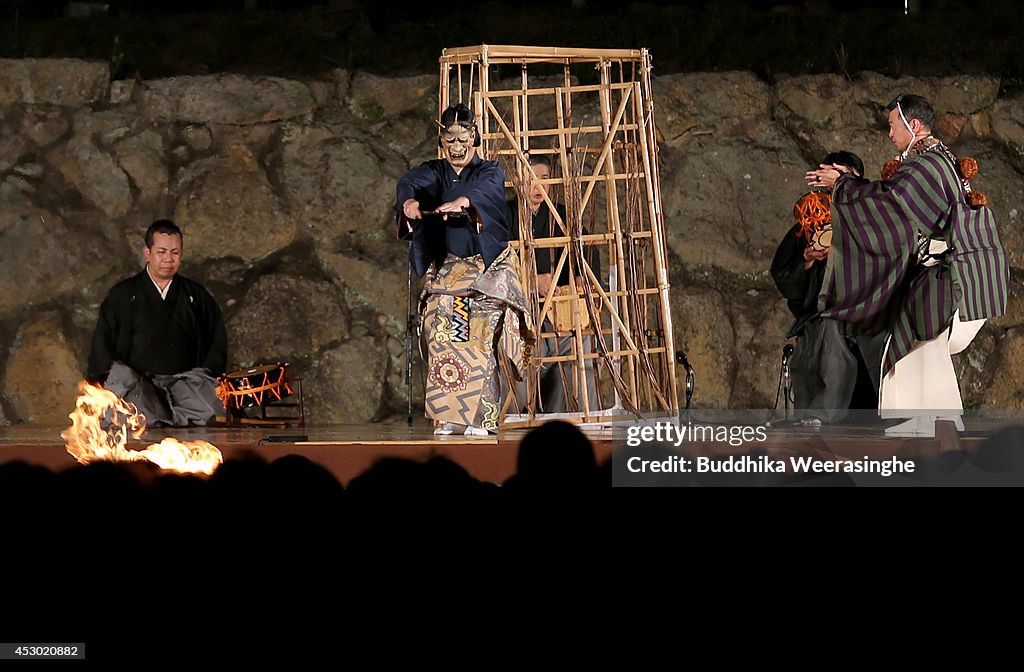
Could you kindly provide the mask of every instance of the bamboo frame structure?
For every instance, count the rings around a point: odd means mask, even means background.
[[[521,273],[538,339],[570,339],[569,354],[541,356],[540,341],[535,347],[526,400],[507,395],[504,427],[531,426],[555,417],[576,422],[606,422],[617,417],[665,417],[679,414],[665,234],[661,198],[651,81],[651,57],[646,49],[591,49],[498,45],[480,45],[443,50],[440,60],[438,118],[449,105],[464,101],[474,110],[482,136],[481,155],[503,165],[507,186],[518,201],[520,240],[512,243],[519,252]],[[568,407],[565,412],[545,412],[538,402],[539,368],[543,362],[558,368]],[[545,198],[555,229],[550,237],[534,238],[527,196],[532,183],[546,185]],[[551,254],[554,279],[568,270],[569,288],[538,295],[536,253]],[[552,177],[539,181],[529,159],[535,155],[546,155],[552,164]],[[596,69],[596,83],[580,84],[574,74]],[[595,249],[601,260],[601,278],[590,265]],[[557,332],[552,325],[564,325],[569,314],[571,327]],[[555,207],[556,201],[564,205],[564,221]],[[524,412],[509,412],[513,399]]]

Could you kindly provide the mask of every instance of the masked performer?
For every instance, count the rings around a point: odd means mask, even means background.
[[[883,334],[845,335],[842,326],[834,320],[821,318],[821,311],[829,306],[831,300],[829,289],[824,284],[832,235],[830,195],[819,190],[806,193],[794,205],[795,226],[784,236],[773,259],[771,273],[795,320],[785,338],[797,338],[791,361],[796,415],[805,425],[818,426],[825,422],[836,422],[845,418],[849,408],[876,408]],[[821,165],[842,164],[859,176],[863,173],[863,163],[857,155],[847,151],[828,153]]]
[[[833,240],[835,303],[823,314],[867,330],[882,328],[887,332],[878,404],[882,417],[910,417],[908,421],[885,430],[891,436],[933,436],[935,418],[950,419],[963,431],[963,405],[951,356],[968,347],[985,320],[1005,312],[1009,270],[992,213],[967,181],[978,172],[974,160],[958,161],[943,143],[932,136],[935,114],[930,104],[918,95],[901,95],[888,104],[889,137],[901,153],[898,159],[885,165],[880,182],[859,179],[841,165],[825,166],[807,173],[808,184],[833,189],[833,206],[840,222]]]
[[[426,415],[439,424],[434,433],[482,436],[497,431],[500,409],[500,370],[519,379],[525,368],[523,338],[529,334],[526,323],[527,303],[516,269],[519,262],[510,246],[505,210],[503,170],[496,162],[484,160],[476,153],[481,139],[472,113],[463,103],[449,107],[441,116],[438,142],[445,158],[426,162],[408,172],[397,184],[396,210],[400,238],[411,238],[410,262],[418,277],[427,276],[420,306],[423,321],[422,344],[428,368],[425,397]]]
[[[135,405],[146,418],[149,426],[171,426],[204,425],[214,417],[226,412],[216,393],[216,376],[223,373],[227,360],[227,336],[220,309],[212,295],[200,284],[177,274],[183,254],[183,233],[171,220],[157,220],[146,230],[143,254],[147,266],[141,272],[115,285],[102,303],[90,354],[87,377]]]

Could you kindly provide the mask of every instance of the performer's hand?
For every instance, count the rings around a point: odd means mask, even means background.
[[[442,213],[461,213],[470,207],[470,202],[468,198],[464,196],[461,196],[452,201],[443,204],[436,208],[435,212]],[[443,219],[447,219],[446,214]]]
[[[828,189],[832,189],[841,174],[850,171],[844,166],[840,166],[824,164],[819,164],[819,170],[809,171],[804,175],[809,187],[823,187]]]
[[[822,250],[816,250],[812,245],[807,245],[804,250],[805,269],[810,269],[816,261],[822,260],[826,258],[828,254],[829,248],[825,248]]]
[[[417,220],[422,218],[422,215],[419,202],[414,199],[408,199],[403,204],[403,212],[406,217],[411,220]]]
[[[552,273],[546,273],[544,274],[537,274],[537,280],[538,294],[542,297],[547,295],[551,286],[552,277]]]

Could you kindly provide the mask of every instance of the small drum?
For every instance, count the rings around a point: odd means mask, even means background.
[[[810,244],[815,251],[821,252],[830,248],[833,235],[831,224],[815,231],[811,237]]]
[[[816,252],[821,252],[830,248],[832,238],[831,215],[831,197],[828,193],[814,192],[809,192],[796,201],[794,208],[794,214],[799,230],[796,236],[804,239]]]
[[[553,321],[556,331],[562,333],[568,333],[578,329],[587,329],[590,325],[590,318],[585,298],[581,296],[570,286],[558,286],[555,290],[555,294],[553,298]]]
[[[248,369],[243,369],[224,374],[218,380],[217,394],[227,410],[258,407],[262,407],[291,395],[292,390],[287,381],[287,370],[289,363],[279,363],[271,365],[263,365]]]

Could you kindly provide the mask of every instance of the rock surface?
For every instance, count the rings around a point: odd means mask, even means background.
[[[0,60],[0,353],[0,421],[64,423],[84,364],[99,302],[113,282],[139,269],[143,230],[154,218],[173,217],[186,232],[186,274],[208,285],[224,309],[230,340],[229,369],[283,359],[303,381],[311,423],[364,422],[405,413],[404,356],[407,246],[394,240],[394,184],[409,167],[435,155],[436,75],[386,77],[336,68],[316,81],[224,74],[110,83],[108,65],[81,60]],[[981,169],[974,186],[989,196],[1014,273],[1008,314],[989,323],[971,348],[956,360],[967,405],[1011,410],[1022,407],[1024,300],[1024,201],[1024,95],[1000,93],[1000,81],[983,76],[889,78],[878,74],[789,76],[771,84],[746,71],[655,76],[653,83],[676,344],[696,368],[696,408],[762,408],[775,402],[783,338],[791,319],[767,272],[778,241],[792,224],[792,204],[806,189],[801,176],[830,150],[847,149],[860,154],[870,179],[895,152],[886,135],[885,104],[899,92],[916,91],[932,99],[939,116],[936,126],[959,155],[976,157]],[[578,105],[572,123],[599,123],[600,118]],[[553,114],[540,100],[529,109],[532,120]]]

